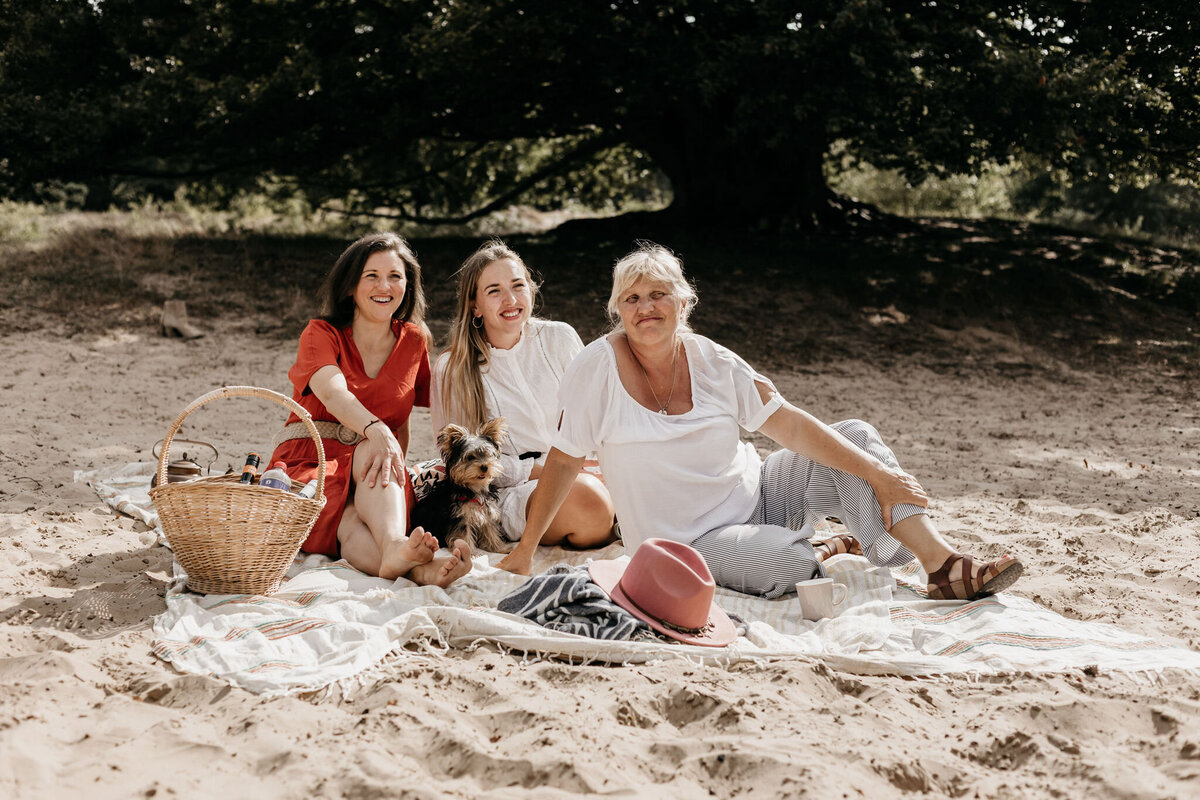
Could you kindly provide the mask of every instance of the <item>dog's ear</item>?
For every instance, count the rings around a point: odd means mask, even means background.
[[[437,445],[444,462],[448,462],[452,452],[456,445],[469,435],[468,431],[464,428],[458,425],[452,423],[446,425],[439,433],[437,439]]]
[[[499,448],[501,447],[507,432],[506,423],[504,417],[496,417],[486,422],[479,430],[479,435],[489,440]]]

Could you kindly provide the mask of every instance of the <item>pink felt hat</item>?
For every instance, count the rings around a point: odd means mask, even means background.
[[[627,562],[612,560],[593,561],[589,566],[589,572],[594,582],[602,588],[614,602],[658,631],[685,643],[722,648],[738,636],[734,622],[714,602],[715,582],[701,555],[689,545],[660,538],[652,538],[644,541]]]

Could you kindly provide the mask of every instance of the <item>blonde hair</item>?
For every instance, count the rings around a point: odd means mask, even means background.
[[[507,259],[519,265],[525,273],[532,300],[536,300],[538,285],[520,256],[499,239],[491,239],[480,246],[463,264],[457,272],[456,309],[451,325],[446,351],[448,356],[440,391],[446,421],[456,421],[472,429],[477,428],[487,420],[487,405],[481,374],[490,361],[490,345],[484,328],[473,325],[473,306],[476,300],[479,280],[484,269],[494,262]]]
[[[619,312],[620,297],[642,278],[665,284],[670,288],[672,294],[681,299],[677,330],[687,332],[691,330],[688,322],[691,312],[698,302],[698,296],[693,286],[684,276],[682,261],[670,250],[660,245],[645,241],[639,241],[635,250],[616,262],[613,268],[612,290],[607,306],[607,312],[614,331],[623,331],[623,325]]]

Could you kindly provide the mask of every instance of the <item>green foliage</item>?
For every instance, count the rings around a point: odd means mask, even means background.
[[[1025,175],[1013,165],[1001,166],[986,163],[973,174],[949,173],[940,176],[929,176],[914,186],[900,169],[879,169],[867,163],[847,157],[839,145],[835,145],[833,154],[827,163],[828,181],[833,190],[859,201],[877,206],[886,212],[902,216],[947,216],[977,218],[1013,216],[1017,214],[1013,195],[1023,183]]]
[[[1065,174],[1013,164],[1005,165],[985,164],[976,173],[930,176],[918,184],[911,184],[899,169],[882,170],[860,161],[848,167],[831,157],[828,167],[830,185],[835,191],[901,216],[941,216],[976,219],[990,217],[1044,221],[1088,232],[1147,240],[1163,246],[1200,246],[1200,190],[1191,184],[1153,180],[1115,187],[1105,182],[1072,181]]]
[[[161,0],[8,0],[0,37],[0,196],[35,198],[34,184],[55,180],[86,185],[88,207],[104,208],[131,187],[169,201],[179,185],[210,184],[227,198],[251,189],[264,172],[283,177],[313,204],[366,212],[381,207],[403,220],[462,224],[519,201],[542,209],[574,203],[600,210],[666,203],[692,224],[753,225],[800,219],[817,222],[830,207],[822,163],[836,141],[848,169],[861,162],[900,172],[908,183],[960,174],[982,178],[993,164],[1038,163],[1069,181],[1115,185],[1149,177],[1179,181],[1200,177],[1200,32],[1188,3],[1056,0],[1029,2],[850,0],[615,0],[605,3],[567,3],[560,0],[372,0],[276,0],[165,2]]]

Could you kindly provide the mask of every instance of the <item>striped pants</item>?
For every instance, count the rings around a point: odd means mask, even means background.
[[[758,505],[749,521],[704,533],[690,544],[704,556],[717,584],[740,592],[774,598],[794,590],[795,583],[825,574],[809,541],[815,524],[830,516],[839,518],[863,548],[864,554],[875,566],[899,566],[912,561],[913,555],[884,529],[881,509],[871,487],[861,478],[822,465],[788,450],[779,450],[768,457],[762,464]],[[851,442],[890,467],[899,467],[896,459],[873,426],[860,420],[846,420],[830,426]],[[927,510],[914,505],[899,504],[892,507],[893,524]]]

